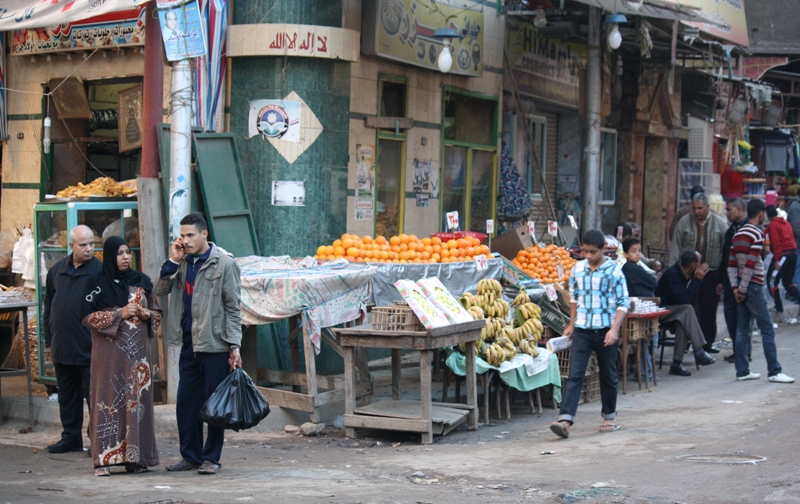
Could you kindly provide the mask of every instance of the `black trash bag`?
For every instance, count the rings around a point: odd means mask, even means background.
[[[254,427],[270,413],[270,406],[265,398],[242,368],[237,368],[223,380],[203,406],[200,412],[200,419],[210,425],[237,431]]]

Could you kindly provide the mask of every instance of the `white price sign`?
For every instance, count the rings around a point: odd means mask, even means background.
[[[556,237],[558,233],[558,223],[555,221],[548,221],[548,225],[547,226],[548,232],[551,236]]]
[[[535,244],[537,240],[536,241],[535,228],[535,222],[533,221],[528,221],[527,224],[529,233],[531,237],[533,243]]]
[[[550,301],[556,301],[558,296],[556,291],[552,284],[546,284],[548,285],[544,285],[544,289],[547,296]]]
[[[486,230],[487,234],[491,234],[494,233],[494,220],[489,218],[486,222]]]
[[[559,280],[559,281],[563,281],[565,272],[564,271],[563,265],[559,263],[557,266],[557,272]]]
[[[446,216],[448,229],[455,229],[459,227],[459,218],[458,211],[453,211],[451,212],[447,212]]]
[[[476,264],[476,267],[477,271],[486,271],[488,268],[488,264],[487,259],[485,255],[478,255],[480,256],[476,256],[474,260]]]

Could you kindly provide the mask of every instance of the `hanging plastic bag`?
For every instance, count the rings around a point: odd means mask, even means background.
[[[270,413],[269,403],[242,368],[237,368],[225,378],[206,402],[200,412],[200,419],[210,425],[233,430],[248,429],[255,426]]]
[[[30,228],[24,228],[22,234],[13,247],[12,260],[12,273],[24,273],[27,264],[26,253],[27,249],[33,249],[34,242]]]

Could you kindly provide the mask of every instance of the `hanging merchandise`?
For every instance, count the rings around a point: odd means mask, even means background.
[[[530,213],[532,209],[531,197],[526,188],[525,182],[520,174],[514,161],[511,156],[510,148],[503,141],[502,148],[500,178],[500,193],[497,204],[497,210],[498,214],[502,220],[518,220],[524,217]]]
[[[759,159],[763,160],[763,167],[766,172],[783,174],[788,172],[790,173],[796,171],[795,159],[796,159],[794,143],[792,137],[779,131],[768,131],[763,133],[761,140],[761,146],[759,152]]]

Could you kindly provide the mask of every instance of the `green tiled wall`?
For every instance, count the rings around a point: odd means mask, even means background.
[[[299,24],[337,27],[341,27],[342,17],[342,0],[236,0],[233,4],[233,14],[234,24]]]
[[[262,255],[313,255],[319,245],[328,244],[346,231],[348,145],[349,141],[349,108],[350,64],[312,58],[257,57],[233,59],[232,72],[231,131],[235,134]],[[290,165],[272,145],[259,136],[247,140],[249,100],[282,98],[295,91],[316,115],[323,127],[323,131],[314,143]],[[275,207],[270,204],[272,180],[306,181],[306,207]],[[285,83],[281,72],[285,71]]]

